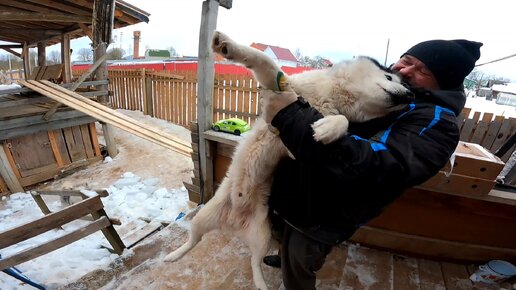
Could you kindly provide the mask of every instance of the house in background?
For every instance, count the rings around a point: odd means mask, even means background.
[[[498,104],[505,105],[516,106],[516,83],[509,83],[504,85],[498,84],[496,84],[491,87],[493,98],[496,99],[496,103]]]
[[[262,51],[275,61],[278,66],[283,67],[281,66],[290,67],[298,67],[298,61],[289,49],[284,48],[260,43],[252,43],[250,46]]]

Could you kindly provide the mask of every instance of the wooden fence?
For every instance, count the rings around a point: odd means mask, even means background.
[[[197,76],[195,72],[189,71],[159,72],[143,69],[109,69],[110,84],[109,88],[113,93],[110,98],[113,108],[141,111],[145,114],[189,128],[189,122],[197,120],[196,106],[197,86]],[[213,121],[234,117],[243,119],[252,125],[260,113],[258,86],[256,81],[248,75],[222,74],[216,74],[213,96]],[[491,113],[471,112],[471,109],[465,108],[462,115],[459,119],[459,125],[461,129],[461,140],[480,144],[492,152],[496,152],[516,131],[516,119],[499,116],[495,116]],[[514,149],[514,145],[501,159],[507,161]],[[80,75],[82,71],[74,71],[75,75]]]

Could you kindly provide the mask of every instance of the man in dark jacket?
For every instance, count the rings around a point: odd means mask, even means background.
[[[350,238],[356,229],[381,213],[383,209],[403,193],[405,189],[422,183],[437,173],[446,163],[458,144],[460,131],[456,124],[456,118],[463,108],[466,99],[462,84],[466,76],[471,72],[480,56],[481,43],[464,40],[432,40],[417,44],[408,50],[390,69],[400,74],[412,88],[416,98],[401,110],[381,118],[362,123],[350,124],[349,134],[329,144],[325,145],[314,140],[311,125],[323,116],[294,93],[263,91],[262,96],[265,107],[265,120],[279,130],[279,136],[295,158],[281,161],[276,171],[269,201],[270,216],[276,229],[281,229],[281,260],[272,256],[265,257],[264,262],[270,265],[281,265],[284,285],[288,289],[315,289],[316,275],[332,247]]]

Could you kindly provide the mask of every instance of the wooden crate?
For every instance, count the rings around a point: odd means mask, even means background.
[[[99,145],[94,123],[36,133],[10,139],[4,140],[0,150],[4,150],[7,157],[7,162],[6,166],[11,169],[14,176],[18,181],[21,186],[29,186],[54,178],[63,173],[102,159]],[[0,188],[4,194],[8,190],[8,186],[0,186]]]
[[[489,193],[494,186],[496,178],[503,168],[505,164],[500,159],[478,144],[460,141],[455,152],[455,158],[453,167],[452,169],[450,160],[443,169],[429,180],[419,186],[421,188],[441,192],[471,195],[484,195]]]

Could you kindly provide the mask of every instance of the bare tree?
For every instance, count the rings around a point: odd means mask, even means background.
[[[61,63],[61,55],[60,51],[55,50],[51,50],[47,55],[47,63],[50,64],[56,64]]]
[[[93,53],[91,49],[87,48],[82,48],[77,51],[78,56],[78,60],[81,61],[92,61],[93,59]]]
[[[112,48],[107,51],[109,61],[110,60],[119,60],[123,59],[124,54],[125,56],[125,52],[123,49],[119,48]]]
[[[171,46],[167,49],[170,53],[170,57],[175,57],[179,56],[179,55],[174,47]]]

